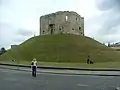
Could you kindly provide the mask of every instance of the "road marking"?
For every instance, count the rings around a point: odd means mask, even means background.
[[[77,86],[82,87],[88,87],[90,85],[81,84],[77,84]]]
[[[120,88],[118,87],[116,87],[116,90],[120,90]]]
[[[4,78],[4,80],[9,81],[18,81],[18,79],[14,78]]]

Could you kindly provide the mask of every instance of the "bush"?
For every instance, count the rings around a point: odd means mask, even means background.
[[[0,55],[4,54],[6,51],[6,50],[3,46],[0,50]]]

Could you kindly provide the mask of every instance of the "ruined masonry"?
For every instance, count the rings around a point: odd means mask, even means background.
[[[40,35],[44,35],[55,34],[71,34],[80,35],[84,36],[84,18],[80,16],[80,15],[75,12],[71,11],[60,11],[58,12],[46,15],[40,17]]]

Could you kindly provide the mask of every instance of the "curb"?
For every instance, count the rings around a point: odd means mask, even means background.
[[[101,69],[87,68],[78,68],[70,67],[72,68],[62,67],[56,67],[52,66],[54,67],[50,66],[39,66],[36,68],[47,69],[52,69],[65,70],[76,70],[89,71],[120,71],[120,69]],[[22,65],[10,64],[6,64],[0,63],[0,65],[13,66],[21,67],[25,67],[29,68],[31,66],[26,65]]]
[[[98,76],[120,76],[120,75],[115,75],[103,74],[84,74],[72,73],[66,73],[54,72],[42,72],[38,71],[38,73],[46,73],[53,74],[57,74],[62,75],[60,74],[65,75],[85,75]],[[21,69],[13,68],[1,67],[0,68],[4,69],[15,70],[23,71],[32,72],[29,70]]]

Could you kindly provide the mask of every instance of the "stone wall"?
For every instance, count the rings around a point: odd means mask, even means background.
[[[15,48],[19,45],[11,45],[11,49]]]
[[[63,34],[62,33],[66,34],[70,33],[68,34],[84,35],[84,18],[80,16],[80,15],[75,12],[65,11],[60,11],[58,12],[46,15],[40,17],[40,35],[55,34],[59,34],[59,33]]]

